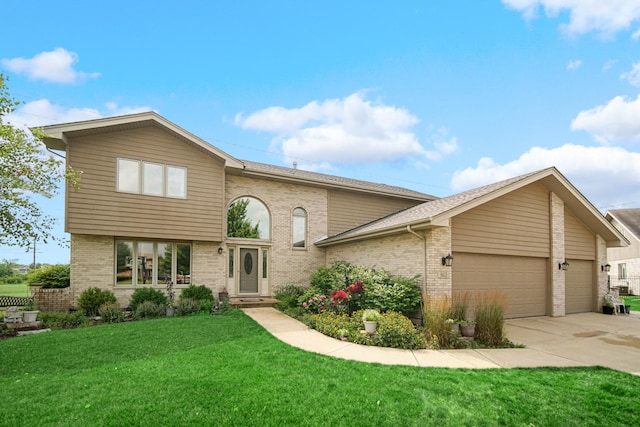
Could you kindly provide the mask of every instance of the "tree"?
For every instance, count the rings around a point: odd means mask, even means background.
[[[11,98],[9,90],[6,84],[7,78],[0,72],[0,244],[26,247],[33,243],[34,239],[45,242],[57,239],[51,233],[56,219],[44,214],[33,199],[34,194],[49,198],[57,194],[60,183],[65,177],[74,189],[79,187],[80,172],[64,167],[62,160],[55,158],[45,150],[43,142],[44,133],[38,131],[28,132],[4,121],[4,116],[13,112],[20,103]]]
[[[259,223],[253,226],[250,219],[247,219],[247,207],[250,201],[249,199],[240,199],[231,204],[228,211],[227,218],[227,237],[254,238],[260,238]]]

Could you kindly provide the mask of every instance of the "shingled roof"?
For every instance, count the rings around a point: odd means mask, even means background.
[[[569,182],[557,169],[552,167],[505,180],[425,203],[409,208],[336,235],[325,238],[315,242],[319,246],[328,246],[332,244],[378,236],[406,232],[408,228],[415,230],[449,225],[449,220],[453,217],[489,201],[530,184],[538,181],[549,187],[551,191],[558,192],[565,201],[566,205],[576,212],[590,228],[599,234],[603,235],[609,246],[621,246],[626,245],[624,237],[617,232],[597,209],[576,189]]]
[[[401,187],[378,183],[307,171],[295,168],[291,168],[249,161],[241,160],[245,167],[242,171],[242,175],[251,175],[266,176],[277,179],[292,181],[297,183],[304,182],[311,185],[317,185],[350,189],[378,194],[428,201],[436,199],[436,197],[431,195],[415,191]]]
[[[616,219],[623,225],[638,239],[640,239],[640,209],[636,208],[632,209],[616,209],[607,211],[607,216],[611,215]]]

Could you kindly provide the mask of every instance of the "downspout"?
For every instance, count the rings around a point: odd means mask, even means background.
[[[414,231],[411,227],[411,225],[406,225],[406,231],[420,239],[424,242],[423,249],[423,255],[422,259],[423,263],[423,294],[426,294],[427,268],[426,256],[427,252],[426,247],[426,237],[423,236]]]

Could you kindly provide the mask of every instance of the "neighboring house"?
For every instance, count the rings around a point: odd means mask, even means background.
[[[113,291],[123,306],[137,285],[163,288],[167,279],[173,280],[179,290],[190,283],[209,286],[215,293],[226,288],[231,296],[271,296],[277,287],[289,284],[307,285],[311,271],[337,260],[389,270],[393,275],[420,276],[422,289],[429,295],[450,294],[455,291],[501,288],[508,297],[506,317],[553,315],[598,310],[607,286],[607,275],[600,267],[606,263],[606,248],[627,245],[626,239],[553,167],[441,199],[408,189],[236,159],[152,112],[44,127],[48,148],[66,151],[68,165],[84,172],[80,191],[66,190],[65,227],[71,236],[71,285],[76,297],[84,288],[95,286]],[[444,257],[453,256],[453,266],[444,266]],[[561,267],[564,262],[570,263],[566,271]]]
[[[626,288],[631,293],[635,295],[640,295],[640,209],[618,209],[607,211],[606,217],[617,230],[631,242],[628,247],[614,248],[609,248],[607,252],[610,266],[610,283],[612,288],[621,287]]]

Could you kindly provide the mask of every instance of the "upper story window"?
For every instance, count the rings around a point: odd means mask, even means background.
[[[240,197],[233,202],[229,207],[227,213],[227,237],[262,239],[270,239],[270,215],[268,210],[264,204],[258,199],[251,197]]]
[[[305,210],[301,208],[294,208],[292,215],[292,247],[296,249],[305,249],[307,246],[306,242],[307,228],[307,214]]]
[[[138,194],[164,197],[181,198],[186,198],[186,168],[156,163],[125,159],[118,159],[117,164],[117,191]]]

